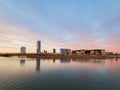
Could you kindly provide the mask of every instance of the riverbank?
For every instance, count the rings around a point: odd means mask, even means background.
[[[29,53],[31,54],[22,54],[17,53],[13,54],[0,54],[0,56],[9,57],[14,56],[18,56],[19,57],[24,56],[28,58],[38,58],[51,59],[55,59],[68,58],[74,59],[75,58],[89,59],[105,59],[116,58],[120,58],[120,55],[103,55],[105,56],[97,55],[99,56],[93,55],[81,55],[73,54],[69,55],[63,54],[51,54],[53,53],[49,54],[37,54],[31,53],[33,54]]]

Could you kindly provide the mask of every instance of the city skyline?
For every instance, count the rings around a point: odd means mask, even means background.
[[[69,48],[73,50],[84,49],[105,49],[106,51],[110,51],[120,53],[120,48],[119,50],[120,42],[120,38],[119,40],[120,32],[120,11],[119,13],[120,5],[120,1],[118,0],[91,0],[93,1],[87,0],[43,0],[37,1],[39,0],[22,1],[23,0],[18,1],[12,0],[14,1],[2,0],[0,2],[0,13],[1,11],[0,18],[0,53],[9,52],[19,52],[19,48],[24,45],[27,49],[27,52],[36,52],[36,42],[37,40],[41,40],[42,44],[42,51],[47,49],[51,53],[54,47],[58,52],[60,48]]]

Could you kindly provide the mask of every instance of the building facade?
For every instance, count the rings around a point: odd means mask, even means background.
[[[80,49],[82,50],[74,50],[73,49],[72,54],[85,55],[105,55],[105,49],[98,49],[86,50]]]
[[[53,49],[53,53],[55,54],[56,53],[56,49]]]
[[[112,52],[106,52],[105,55],[114,55],[114,53]]]
[[[60,51],[61,54],[70,54],[71,53],[71,49],[69,49],[61,48]]]
[[[23,45],[20,49],[21,54],[25,54],[26,52],[26,47],[23,47]]]
[[[41,41],[37,41],[37,54],[41,53]]]
[[[92,51],[91,49],[90,55],[105,55],[105,49],[93,49]]]

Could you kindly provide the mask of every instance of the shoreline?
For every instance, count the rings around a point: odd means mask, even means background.
[[[24,56],[28,58],[35,58],[48,59],[74,59],[78,58],[83,59],[110,59],[114,58],[119,59],[120,57],[120,55],[97,55],[99,56],[95,55],[81,55],[73,54],[69,55],[65,54],[21,54],[17,53],[19,54],[0,54],[0,56],[7,57],[17,56],[20,57]]]

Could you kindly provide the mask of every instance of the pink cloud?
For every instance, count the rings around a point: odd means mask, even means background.
[[[105,47],[107,51],[119,52],[120,54],[120,32],[113,35],[114,36],[109,37],[105,44]]]
[[[17,47],[17,52],[19,52],[19,48],[22,46],[26,46],[29,53],[30,52],[36,52],[36,42],[37,40],[41,40],[42,42],[42,47],[43,51],[45,49],[49,51],[52,51],[53,48],[57,48],[57,49],[61,46],[57,44],[60,44],[58,40],[53,37],[52,37],[48,34],[42,32],[41,34],[41,32],[37,32],[37,33],[32,30],[28,28],[22,27],[23,26],[13,24],[12,21],[10,24],[10,21],[4,21],[3,24],[1,20],[0,23],[0,47],[1,48],[0,51],[1,52],[8,52],[10,50],[11,52],[12,48],[13,47]],[[1,47],[5,47],[3,48]],[[6,47],[6,50],[5,48]],[[7,48],[8,47],[10,48]],[[15,51],[16,53],[16,50]]]

